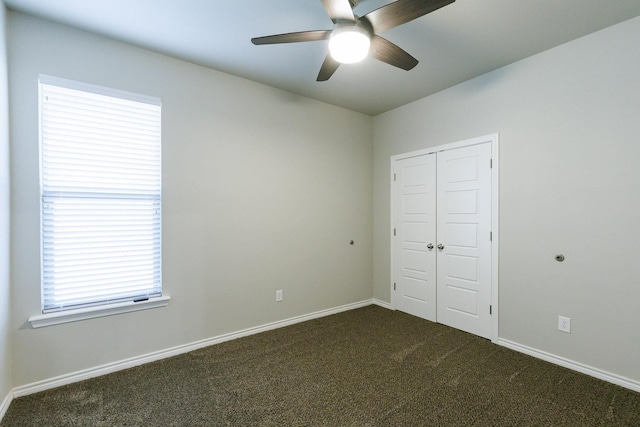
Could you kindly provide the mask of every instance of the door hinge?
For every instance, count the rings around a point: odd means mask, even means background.
[[[492,159],[490,159],[490,168],[492,168],[493,164]]]
[[[396,173],[394,173],[393,176],[394,181],[396,181],[397,177],[396,178]]]
[[[492,315],[492,305],[490,305],[490,309],[489,312],[490,310],[490,315]]]
[[[394,281],[393,288],[395,292],[396,289],[396,284]]]
[[[492,230],[490,233],[490,241],[492,241]]]
[[[396,228],[394,228],[393,231],[393,235],[396,236]]]

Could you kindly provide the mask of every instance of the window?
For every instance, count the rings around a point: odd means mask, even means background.
[[[47,76],[40,76],[40,149],[42,312],[47,313],[148,300],[162,295],[161,264],[161,105],[158,99]]]

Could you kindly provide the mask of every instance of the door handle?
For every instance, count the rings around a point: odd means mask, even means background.
[[[437,247],[439,250],[443,250],[444,249],[444,245],[441,243],[437,245]]]
[[[431,250],[435,247],[434,246],[433,243],[429,243],[427,246],[428,249]]]

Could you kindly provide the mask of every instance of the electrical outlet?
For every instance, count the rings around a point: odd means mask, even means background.
[[[283,301],[283,290],[276,290],[276,302],[280,302]]]
[[[571,319],[567,317],[559,316],[558,319],[558,330],[563,332],[570,333],[571,327]]]

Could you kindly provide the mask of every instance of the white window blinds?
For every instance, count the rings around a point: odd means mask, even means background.
[[[42,305],[43,313],[134,300],[141,300],[161,295],[161,107],[159,99],[132,94],[47,76],[40,76],[41,227],[42,245]]]

